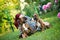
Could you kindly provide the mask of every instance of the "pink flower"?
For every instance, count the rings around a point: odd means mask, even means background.
[[[58,16],[59,19],[60,17],[60,11],[57,16]]]
[[[55,3],[58,3],[58,0],[55,0]]]
[[[50,8],[52,4],[51,2],[48,2],[46,6],[48,8]]]
[[[45,10],[47,9],[46,5],[43,5],[42,9]]]

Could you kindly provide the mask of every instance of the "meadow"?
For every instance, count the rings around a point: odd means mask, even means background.
[[[56,40],[60,40],[60,19],[58,19],[57,14],[58,13],[57,10],[53,10],[55,11],[48,12],[45,14],[40,15],[41,18],[45,21],[46,21],[50,22],[51,26],[50,28],[45,30],[41,32],[41,30],[39,33],[39,31],[26,38],[21,38],[19,39],[19,30],[13,32],[7,33],[4,35],[0,36],[0,40]]]

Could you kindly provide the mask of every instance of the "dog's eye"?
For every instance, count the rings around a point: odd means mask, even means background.
[[[37,18],[34,18],[34,20],[37,20]]]
[[[27,18],[25,17],[22,18],[25,20],[27,20]]]
[[[33,19],[36,20],[36,18]]]

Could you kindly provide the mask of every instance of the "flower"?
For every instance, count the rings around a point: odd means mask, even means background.
[[[19,1],[24,2],[26,0],[21,0]]]
[[[48,8],[50,8],[52,4],[51,2],[48,2],[46,6]]]
[[[60,18],[60,11],[57,15],[58,18]]]
[[[46,5],[43,5],[42,9],[45,10],[47,9]]]
[[[58,3],[58,0],[55,0],[55,3]]]

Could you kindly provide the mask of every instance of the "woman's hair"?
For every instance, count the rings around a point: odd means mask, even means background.
[[[14,24],[17,29],[18,29],[19,23],[16,21],[19,19],[20,13],[18,14],[16,14]]]

